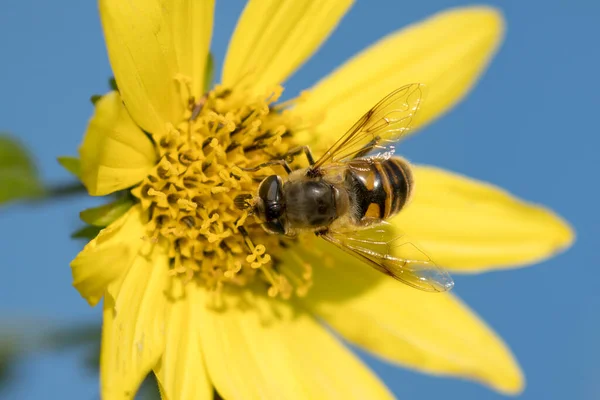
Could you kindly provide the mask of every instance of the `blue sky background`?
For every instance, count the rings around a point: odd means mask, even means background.
[[[573,223],[579,237],[573,249],[539,266],[507,272],[457,277],[457,293],[502,335],[517,355],[529,381],[522,399],[600,399],[600,296],[597,285],[600,278],[598,190],[598,169],[600,91],[598,39],[600,35],[600,3],[589,0],[515,1],[488,1],[504,10],[508,25],[507,38],[498,56],[475,90],[458,107],[402,146],[402,152],[415,162],[433,164],[500,185],[520,197],[549,206]],[[3,0],[0,9],[0,129],[14,133],[32,149],[45,180],[58,183],[71,179],[55,162],[56,155],[74,154],[92,109],[88,96],[105,91],[110,74],[95,1]],[[97,204],[96,200],[79,197],[37,208],[16,205],[0,209],[0,322],[3,330],[22,324],[41,330],[100,320],[100,309],[90,309],[71,286],[69,262],[82,246],[68,237],[78,225],[77,211]],[[430,0],[426,2],[360,0],[323,48],[286,86],[290,94],[309,86],[343,61],[387,33],[446,8],[468,3],[457,0]],[[0,393],[0,398],[15,399],[63,398],[97,399],[97,378],[82,367],[82,349],[59,353],[43,352],[30,355],[17,364],[13,383]],[[473,382],[431,377],[396,368],[362,355],[400,399],[499,399],[503,397]],[[243,1],[218,1],[213,48],[220,63]]]

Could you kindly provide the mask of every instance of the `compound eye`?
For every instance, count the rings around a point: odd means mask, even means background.
[[[259,191],[259,195],[266,203],[279,202],[282,200],[283,196],[282,181],[280,177],[276,175],[271,175],[264,179],[260,186]]]
[[[268,231],[275,234],[279,234],[283,235],[286,233],[285,230],[284,226],[281,221],[280,219],[273,219],[263,224],[263,227]]]

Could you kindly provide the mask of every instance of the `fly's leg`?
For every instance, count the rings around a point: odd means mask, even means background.
[[[292,149],[283,155],[282,158],[291,163],[295,157],[302,153],[304,153],[307,159],[310,166],[314,165],[315,161],[309,146],[305,145],[301,146],[299,146]]]
[[[305,146],[299,146],[294,148],[281,156],[281,158],[276,160],[272,160],[250,168],[240,168],[244,171],[249,172],[256,172],[264,168],[271,166],[278,165],[282,167],[288,175],[294,170],[291,168],[290,164],[298,154],[304,153],[310,165],[314,165],[315,161],[311,151],[308,146],[304,145]]]
[[[248,248],[251,253],[254,248],[254,245],[251,240],[247,231],[243,226],[239,226],[237,229],[242,236],[244,240],[244,242]]]
[[[239,168],[242,170],[248,172],[256,172],[267,167],[277,165],[281,166],[286,172],[288,174],[292,173],[292,169],[289,165],[287,161],[283,159],[279,159],[281,160],[274,160],[263,163],[251,168]]]
[[[201,112],[208,99],[206,95],[203,95],[196,103],[193,99],[190,105],[191,107],[192,113],[189,119],[189,121],[194,121],[197,119]]]

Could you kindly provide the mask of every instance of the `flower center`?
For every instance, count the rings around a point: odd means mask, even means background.
[[[201,99],[190,99],[187,111],[178,125],[168,127],[166,134],[152,136],[160,159],[152,173],[132,191],[150,217],[147,228],[150,239],[168,242],[172,276],[181,276],[186,281],[196,280],[211,289],[219,290],[224,284],[244,286],[257,280],[265,282],[270,296],[290,297],[295,290],[297,295],[304,295],[310,286],[311,268],[295,251],[296,242],[279,236],[266,234],[256,219],[247,212],[236,209],[233,199],[240,194],[255,194],[259,182],[270,174],[283,174],[276,168],[267,168],[251,173],[242,170],[282,156],[294,145],[292,127],[300,125],[285,111],[274,105],[283,89],[279,87],[269,96],[253,97],[243,92],[217,87]],[[286,263],[280,262],[284,256]]]

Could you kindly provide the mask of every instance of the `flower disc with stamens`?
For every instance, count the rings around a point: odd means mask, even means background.
[[[258,224],[249,220],[247,226],[251,239],[239,234],[238,228],[246,223],[248,214],[235,208],[232,200],[240,193],[254,193],[258,181],[269,172],[279,172],[266,169],[251,175],[239,167],[253,166],[283,154],[293,145],[289,117],[284,113],[277,113],[270,105],[279,98],[280,88],[272,95],[250,101],[244,95],[217,87],[198,103],[191,99],[191,106],[179,125],[169,127],[164,135],[153,135],[159,161],[154,169],[132,192],[140,201],[143,208],[149,212],[150,220],[147,226],[148,236],[151,240],[168,239],[172,275],[184,275],[187,280],[198,279],[210,288],[218,288],[224,283],[246,285],[258,276],[270,285],[269,294],[287,297],[291,294],[290,276],[294,281],[299,293],[304,293],[311,273],[303,265],[302,278],[298,278],[289,271],[276,271],[271,253],[276,253],[282,238],[266,234]]]

